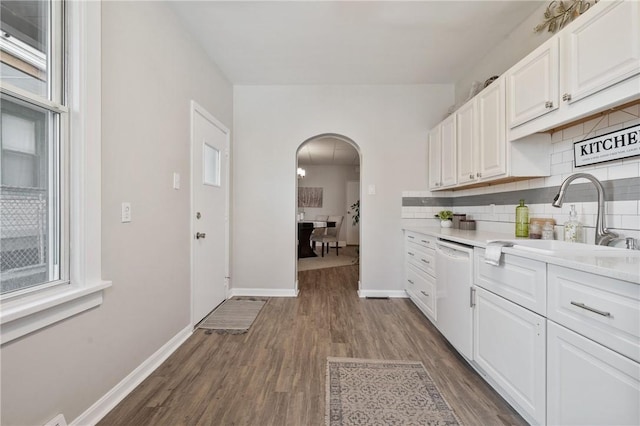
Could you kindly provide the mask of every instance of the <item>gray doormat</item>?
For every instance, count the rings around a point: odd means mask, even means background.
[[[346,358],[327,358],[326,393],[327,397],[325,421],[328,426],[351,425],[459,425],[462,424],[438,389],[421,362],[401,361],[370,360]]]
[[[266,304],[266,300],[228,299],[218,307],[204,320],[199,324],[198,328],[213,330],[219,333],[239,334],[246,333],[256,318],[262,308]]]

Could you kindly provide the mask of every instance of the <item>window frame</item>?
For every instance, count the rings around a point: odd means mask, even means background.
[[[60,111],[60,117],[66,117],[60,124],[60,136],[67,144],[60,152],[64,165],[59,174],[66,198],[63,202],[69,207],[61,209],[66,212],[61,219],[62,235],[68,236],[62,245],[60,255],[66,259],[66,279],[51,286],[0,300],[0,345],[4,344],[82,312],[100,305],[103,301],[103,290],[111,286],[111,282],[101,279],[101,169],[100,165],[101,63],[100,57],[101,31],[101,7],[99,2],[64,1],[65,13],[65,34],[66,40],[64,52],[67,59],[64,76],[48,75],[58,81],[58,88],[53,91],[60,103],[41,98],[36,101],[46,108]],[[0,82],[2,92],[18,98],[23,97],[30,103],[34,103],[33,97],[26,91]],[[62,84],[68,84],[65,91]]]

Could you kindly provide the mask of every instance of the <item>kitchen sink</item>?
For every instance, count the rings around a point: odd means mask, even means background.
[[[592,255],[601,256],[628,257],[635,257],[640,256],[640,251],[616,247],[602,246],[590,244],[576,243],[554,240],[517,239],[510,241],[513,244],[513,248],[548,255],[565,255],[588,256]]]

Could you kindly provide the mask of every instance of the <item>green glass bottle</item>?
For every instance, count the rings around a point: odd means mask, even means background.
[[[528,207],[524,205],[525,199],[520,199],[520,205],[516,207],[515,232],[515,237],[523,237],[527,238],[529,235],[529,211]]]

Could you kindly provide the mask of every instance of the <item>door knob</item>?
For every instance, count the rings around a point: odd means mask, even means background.
[[[206,234],[204,233],[197,232],[195,238],[198,239],[204,239],[206,236]]]

